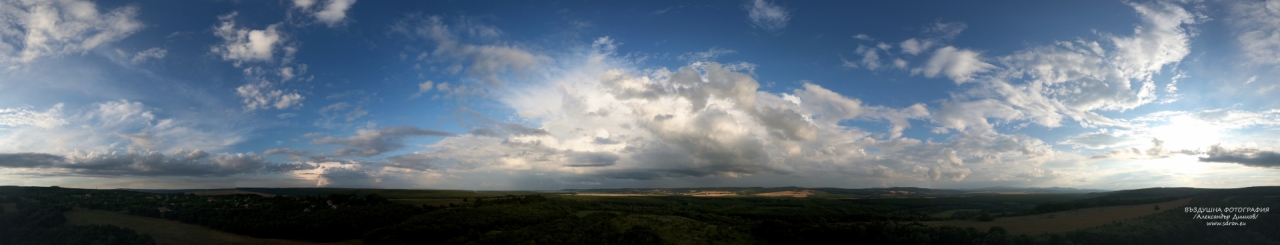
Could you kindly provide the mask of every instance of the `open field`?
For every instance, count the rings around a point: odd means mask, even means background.
[[[690,193],[687,195],[691,196],[698,197],[717,197],[734,196],[738,196],[735,193],[726,191],[702,191],[698,192]]]
[[[780,197],[790,197],[803,198],[815,194],[813,190],[804,190],[800,191],[783,191],[763,193],[756,194],[757,196]]]
[[[1006,229],[1009,234],[1018,234],[1037,235],[1043,233],[1050,233],[1065,232],[1094,227],[1118,221],[1140,217],[1166,211],[1176,210],[1180,207],[1188,205],[1191,199],[1183,199],[1162,203],[1092,208],[1025,216],[998,218],[990,222],[966,221],[939,221],[923,222],[928,225],[940,226],[972,227],[979,230],[987,230],[994,226],[999,226]],[[1160,206],[1161,210],[1154,210],[1155,205]]]
[[[287,245],[298,244],[317,244],[311,242],[274,239],[265,239],[227,233],[200,226],[162,219],[144,217],[106,211],[82,209],[78,208],[65,214],[69,224],[76,225],[105,224],[114,225],[135,230],[141,234],[151,235],[158,244],[220,245],[225,244],[283,244]],[[363,244],[357,240],[336,243],[320,243],[323,244]]]

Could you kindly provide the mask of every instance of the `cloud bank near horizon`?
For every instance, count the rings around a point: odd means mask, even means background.
[[[1146,185],[1233,186],[1204,179],[1250,174],[1279,175],[1276,135],[1280,114],[1273,101],[1257,106],[1205,107],[1198,100],[1232,91],[1262,98],[1274,84],[1256,76],[1211,91],[1213,78],[1184,64],[1199,62],[1200,25],[1213,19],[1203,7],[1164,1],[1124,3],[1137,22],[1113,32],[1093,31],[1092,36],[1053,36],[1052,41],[1011,50],[994,49],[963,40],[984,33],[979,24],[925,17],[908,35],[853,34],[839,47],[847,50],[823,61],[831,70],[780,70],[753,49],[707,47],[671,54],[657,44],[627,43],[625,31],[590,31],[601,23],[563,17],[569,27],[536,39],[494,17],[437,15],[411,12],[374,22],[355,1],[289,1],[281,17],[238,11],[211,14],[194,33],[172,32],[163,38],[199,38],[208,42],[190,47],[145,45],[125,48],[155,22],[137,19],[144,7],[99,8],[91,2],[71,1],[55,4],[14,4],[11,16],[58,16],[66,28],[7,22],[24,39],[6,38],[8,77],[47,77],[37,91],[66,91],[45,68],[70,59],[102,57],[102,65],[168,85],[131,87],[122,80],[106,82],[120,87],[82,98],[60,97],[31,105],[0,99],[0,180],[31,177],[33,183],[89,183],[94,178],[221,178],[241,176],[254,185],[491,189],[722,185],[726,186],[797,185],[851,187],[916,186],[1069,186],[1116,189]],[[753,0],[736,7],[742,33],[768,32],[758,38],[779,38],[807,31],[805,6],[782,6],[769,1]],[[1275,18],[1239,4],[1224,4],[1241,52],[1240,64],[1268,67],[1266,28],[1256,27]],[[810,79],[832,71],[890,77],[921,85],[897,93],[943,95],[917,101],[874,94],[881,81],[869,76],[840,80]],[[219,65],[209,85],[171,71],[184,64],[174,59],[191,59]],[[318,36],[359,37],[363,32],[380,33],[376,41],[364,40],[365,53],[321,50],[337,43]],[[1172,176],[1156,182],[1125,179],[1140,172]],[[344,61],[376,59],[392,62],[369,67]],[[1273,180],[1254,177],[1248,185],[1279,184]],[[147,95],[147,89],[163,89],[177,95]],[[0,81],[0,88],[16,86],[14,82]]]

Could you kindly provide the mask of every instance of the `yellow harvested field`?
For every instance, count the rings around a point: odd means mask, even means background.
[[[3,208],[4,213],[17,213],[18,211],[16,207],[16,203],[4,203],[0,204]]]
[[[784,191],[764,193],[755,194],[759,196],[780,197],[790,197],[803,198],[815,194],[815,192],[811,190],[805,190],[801,191]]]
[[[1189,204],[1190,198],[1161,203],[1083,209],[1025,216],[998,218],[990,222],[966,221],[932,221],[923,223],[934,226],[972,227],[984,232],[994,226],[999,226],[1007,230],[1009,234],[1019,235],[1017,234],[1037,235],[1043,233],[1051,233],[1066,232],[1095,227],[1113,222],[1136,218],[1165,211],[1173,211]],[[1153,209],[1155,205],[1161,206],[1159,211]]]
[[[318,243],[278,239],[264,239],[223,232],[200,226],[162,219],[136,216],[106,211],[77,208],[65,214],[70,225],[108,224],[132,229],[142,234],[147,234],[152,236],[158,244],[222,245],[227,244],[282,244],[286,245],[301,244],[332,244],[336,245],[355,244],[363,244],[358,240],[353,240],[335,243]]]
[[[701,197],[715,197],[732,196],[736,196],[737,194],[731,192],[725,191],[704,191],[700,192],[689,193],[688,196]]]

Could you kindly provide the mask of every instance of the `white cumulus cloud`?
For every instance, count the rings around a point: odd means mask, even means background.
[[[354,0],[294,0],[293,3],[295,8],[302,10],[305,13],[313,16],[317,21],[325,24],[330,27],[334,27],[342,24],[347,17],[347,11],[358,1]]]
[[[257,83],[251,83],[240,86],[235,91],[245,105],[245,110],[250,111],[273,108],[278,109],[285,109],[295,107],[301,107],[305,97],[295,92],[287,92],[283,90],[273,89],[275,85],[266,81],[262,81]]]
[[[49,129],[68,124],[66,120],[62,118],[62,112],[63,104],[59,103],[44,112],[32,111],[26,108],[0,108],[0,126],[12,127],[27,126],[34,126],[45,129]]]
[[[972,80],[974,74],[987,71],[996,67],[981,60],[980,53],[971,50],[963,49],[958,49],[951,46],[947,46],[936,50],[934,54],[926,64],[919,72],[928,77],[935,77],[940,74],[945,76],[958,83],[963,83]]]
[[[222,39],[222,43],[211,47],[211,52],[217,54],[224,60],[233,61],[237,67],[246,62],[257,62],[272,61],[277,50],[281,49],[287,39],[278,29],[281,24],[272,24],[261,30],[238,27],[235,21],[238,12],[232,12],[218,17],[220,24],[214,28],[214,34]]]
[[[790,20],[790,11],[782,7],[769,2],[765,0],[751,0],[744,6],[748,11],[748,17],[751,21],[754,27],[774,32],[779,31],[785,28]]]

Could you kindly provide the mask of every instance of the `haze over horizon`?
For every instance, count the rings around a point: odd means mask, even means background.
[[[1280,186],[1280,1],[1005,1],[976,4],[945,1],[836,3],[753,0],[691,4],[682,1],[602,2],[414,2],[331,0],[254,1],[52,0],[0,2],[0,185],[159,189],[254,187],[330,187],[485,190],[742,186],[913,187],[955,189],[991,187],[1062,187],[1115,190],[1165,186],[1215,188]]]

